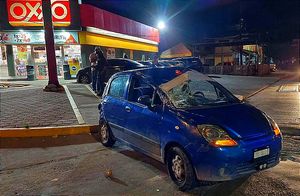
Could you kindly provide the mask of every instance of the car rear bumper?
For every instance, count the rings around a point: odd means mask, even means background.
[[[248,142],[241,142],[239,146],[235,147],[227,148],[220,148],[208,147],[207,152],[199,152],[199,148],[193,153],[192,160],[196,174],[198,180],[205,181],[224,181],[231,180],[245,176],[256,172],[261,170],[266,169],[273,167],[279,163],[280,154],[281,148],[281,138],[267,138],[262,139]],[[264,148],[270,148],[270,154],[266,156],[260,158],[254,159],[254,149],[262,149]]]

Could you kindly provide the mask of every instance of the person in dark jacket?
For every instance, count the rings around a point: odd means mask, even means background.
[[[96,66],[98,57],[97,56],[96,51],[92,52],[89,56],[89,59],[91,67],[92,84],[92,88],[95,93],[96,91],[97,77]]]
[[[104,56],[103,52],[100,47],[96,47],[95,50],[95,52],[97,56],[97,62],[95,68],[97,78],[96,83],[96,94],[100,96],[104,88],[103,82],[101,76],[103,76],[105,70],[104,69],[106,65],[107,67],[107,61],[105,57]]]

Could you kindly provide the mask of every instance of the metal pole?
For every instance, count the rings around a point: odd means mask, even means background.
[[[49,79],[48,84],[45,88],[45,90],[50,91],[58,91],[60,87],[61,88],[62,88],[59,83],[57,75],[57,68],[55,51],[54,36],[52,19],[51,4],[51,0],[42,0],[42,9],[44,24],[45,37],[46,51],[48,67],[48,75]]]

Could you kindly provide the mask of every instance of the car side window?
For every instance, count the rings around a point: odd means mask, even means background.
[[[134,102],[138,102],[138,98],[142,96],[148,95],[149,96],[152,98],[154,90],[154,88],[148,84],[143,81],[143,80],[136,78],[132,78],[132,79],[129,90],[128,101]]]
[[[126,87],[129,77],[127,76],[120,76],[112,80],[112,82],[111,82],[108,94],[110,96],[118,98],[124,98],[125,94]]]

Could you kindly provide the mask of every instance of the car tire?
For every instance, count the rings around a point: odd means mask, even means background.
[[[182,149],[178,147],[173,147],[168,150],[166,157],[166,161],[167,165],[168,173],[173,182],[178,186],[179,190],[184,191],[190,190],[191,189],[196,185],[197,181],[194,171],[193,167],[190,160]]]
[[[109,126],[106,122],[103,122],[99,123],[99,130],[98,135],[99,133],[100,142],[106,147],[112,147],[114,145],[115,141],[115,139],[111,130]]]
[[[90,80],[88,75],[86,74],[82,74],[84,75],[80,75],[79,78],[79,83],[88,84],[90,83]]]

